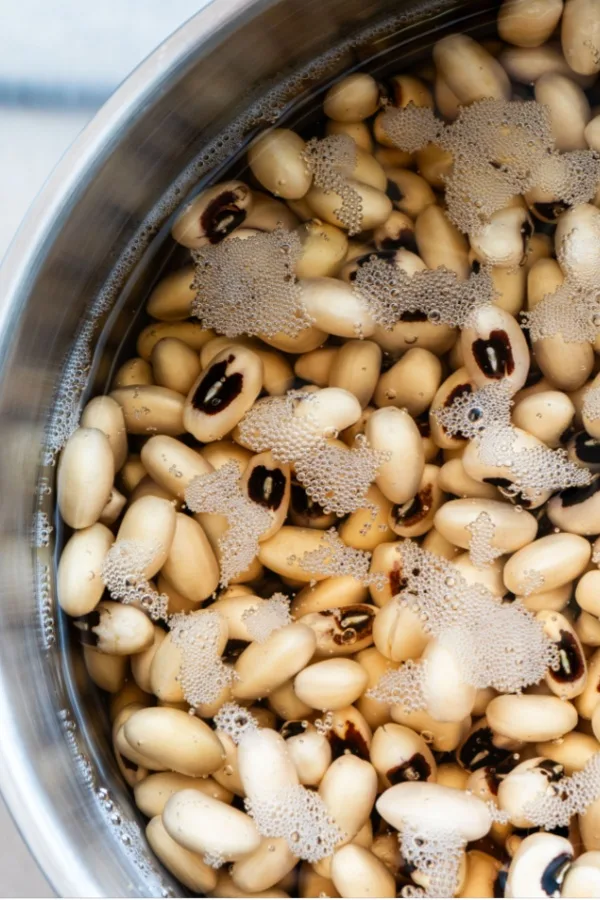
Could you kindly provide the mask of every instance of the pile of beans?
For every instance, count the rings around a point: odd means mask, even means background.
[[[118,369],[109,395],[92,398],[61,453],[57,477],[58,508],[70,533],[58,565],[58,601],[78,629],[89,676],[110,695],[114,750],[120,770],[147,822],[147,840],[162,863],[191,891],[218,897],[351,897],[440,896],[441,873],[415,864],[403,849],[413,831],[458,854],[451,889],[457,897],[600,897],[600,780],[594,789],[595,755],[600,753],[600,574],[594,541],[600,534],[600,426],[584,409],[586,392],[597,387],[600,340],[568,340],[560,333],[528,341],[521,317],[565,281],[559,241],[571,238],[570,274],[600,262],[600,192],[572,208],[541,188],[515,197],[477,233],[463,234],[452,221],[444,193],[453,155],[433,143],[414,153],[397,147],[384,129],[384,109],[432,109],[448,123],[473,102],[533,99],[547,107],[557,152],[600,150],[600,111],[589,106],[600,67],[600,0],[503,0],[498,17],[498,39],[479,44],[465,34],[446,35],[433,47],[432,62],[382,83],[357,71],[338,81],[324,97],[325,135],[353,139],[353,169],[337,188],[319,183],[303,137],[284,127],[267,130],[249,146],[247,177],[206,188],[181,212],[172,229],[174,241],[191,251],[190,264],[159,281],[146,304],[152,321],[137,337],[137,354]],[[558,664],[539,682],[513,694],[467,684],[401,604],[403,580],[400,549],[408,539],[451,564],[468,584],[481,583],[501,604],[521,603],[558,650]],[[292,276],[280,290],[298,290],[306,321],[288,333],[222,334],[192,316],[198,302],[194,261],[228,242],[283,232],[299,241]],[[381,455],[361,506],[344,515],[311,497],[294,464],[269,448],[254,452],[243,438],[243,420],[267,398],[308,397],[313,425],[326,445],[348,453],[359,442]],[[511,421],[523,447],[562,449],[587,482],[547,491],[536,502],[511,484],[507,466],[483,464],[475,440],[447,431],[434,414],[467,393],[500,383],[512,398]],[[443,267],[462,283],[484,266],[492,278],[496,297],[461,328],[412,311],[386,329],[375,320],[353,285],[362,266],[374,257],[413,275]],[[217,662],[233,675],[212,702],[187,702],[182,653],[169,624],[208,609],[216,626]],[[294,842],[266,829],[256,811],[270,799],[280,808],[299,786],[337,830],[337,841],[321,858],[294,853]],[[526,815],[527,803],[539,794],[554,794],[586,768],[585,800],[566,826],[539,828]],[[422,710],[383,701],[375,689],[383,677],[429,654],[428,696]],[[188,490],[233,463],[240,471],[231,513],[190,510]],[[233,563],[223,539],[239,514],[243,532],[257,508],[268,516],[249,565],[224,580]],[[302,567],[302,557],[319,549],[326,534],[368,561],[369,579],[348,570]],[[252,635],[248,615],[266,608],[272,594],[281,620],[260,639]],[[120,593],[113,591],[108,564],[120,552],[133,569]],[[236,738],[217,717],[225,709],[250,729]],[[475,560],[476,521],[490,526],[478,546],[488,558]],[[346,216],[341,211],[348,196],[356,205]]]

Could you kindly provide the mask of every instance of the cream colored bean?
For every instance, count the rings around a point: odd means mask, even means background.
[[[440,386],[442,375],[442,366],[438,357],[426,349],[412,348],[407,351],[401,359],[379,377],[374,394],[374,402],[377,407],[393,406],[407,410],[410,415],[416,417],[425,412],[430,406]]]
[[[525,814],[525,809],[537,795],[547,793],[550,789],[548,784],[558,782],[564,775],[563,766],[553,760],[539,756],[532,759],[528,759],[516,766],[501,781],[498,788],[497,795],[499,808],[509,816],[510,823],[517,828],[531,828],[534,824]]]
[[[387,671],[397,668],[397,664],[382,655],[376,647],[371,647],[357,654],[356,659],[366,671],[368,676],[367,688],[363,694],[356,702],[356,708],[360,713],[370,729],[375,729],[389,722],[391,717],[390,705],[368,696],[368,691],[375,686]]]
[[[465,498],[477,498],[491,500],[495,500],[499,497],[497,489],[493,485],[481,483],[467,475],[461,459],[452,459],[441,466],[438,479],[439,488],[446,493]]]
[[[314,787],[318,786],[330,766],[332,757],[331,747],[326,737],[315,730],[308,730],[303,733],[292,736],[286,739],[287,752],[295,767],[301,784]]]
[[[506,897],[530,897],[559,896],[563,878],[574,853],[573,847],[568,840],[554,834],[542,832],[525,837],[511,861],[506,884]]]
[[[476,385],[469,375],[466,368],[461,367],[451,374],[440,386],[431,403],[429,421],[432,437],[438,447],[450,449],[465,447],[466,439],[462,437],[449,434],[433,414],[435,410],[450,407],[457,398],[473,392]]]
[[[205,461],[216,470],[220,468],[232,460],[236,461],[243,475],[252,457],[252,453],[245,448],[233,441],[222,440],[202,447],[201,454]]]
[[[452,559],[453,564],[463,579],[469,584],[473,584],[477,583],[482,584],[490,591],[498,597],[503,597],[507,592],[502,579],[504,564],[504,557],[497,558],[491,565],[483,569],[477,568],[472,562],[468,553],[462,553]]]
[[[453,157],[451,153],[434,143],[430,143],[416,153],[416,159],[418,171],[428,182],[435,190],[443,190],[445,186],[447,179],[452,170],[453,162]]]
[[[562,23],[561,37],[563,53],[567,62],[573,71],[582,75],[594,75],[600,71],[600,16],[598,8],[593,0],[566,0]]]
[[[581,87],[564,75],[549,73],[539,78],[535,85],[535,97],[536,101],[548,107],[553,137],[557,148],[562,151],[569,151],[588,148],[584,132],[591,115],[589,102]]]
[[[145,475],[133,490],[129,498],[129,503],[132,504],[142,497],[151,496],[167,500],[173,505],[176,510],[180,510],[182,505],[172,494],[163,487],[155,482],[150,476]]]
[[[110,396],[122,407],[127,433],[147,435],[157,433],[175,436],[184,433],[185,429],[183,417],[185,399],[184,395],[165,387],[150,385],[122,387],[112,391]]]
[[[456,340],[457,330],[445,324],[437,324],[427,321],[425,314],[417,316],[415,321],[398,321],[391,330],[386,330],[381,326],[377,326],[373,334],[373,338],[382,348],[390,353],[396,354],[407,350],[413,347],[421,347],[441,356],[453,346]]]
[[[373,234],[373,241],[377,250],[392,250],[405,249],[415,256],[417,252],[414,221],[407,215],[395,209],[384,224],[375,230]],[[408,257],[402,257],[403,261]],[[397,255],[396,260],[400,259]],[[406,268],[403,264],[402,268]]]
[[[344,78],[329,89],[323,102],[323,110],[326,116],[336,121],[343,122],[359,122],[373,115],[379,106],[379,88],[374,78],[366,73],[355,73]]]
[[[572,862],[565,874],[561,889],[561,896],[571,898],[581,898],[600,897],[600,852],[585,852]]]
[[[528,0],[504,0],[498,14],[498,31],[501,38],[508,43],[521,47],[537,47],[545,43],[552,34],[561,17],[563,6],[563,0],[536,0],[532,3]]]
[[[231,869],[231,876],[234,883],[238,888],[247,892],[244,896],[256,896],[257,892],[264,891],[277,884],[292,870],[298,861],[283,838],[266,838],[261,841],[259,848],[233,865]]]
[[[597,535],[600,531],[600,483],[597,478],[589,486],[577,489],[573,488],[565,490],[555,495],[550,500],[547,507],[549,520],[561,530],[581,535]]]
[[[229,639],[251,642],[253,639],[248,629],[248,624],[243,615],[264,605],[266,601],[254,595],[249,588],[249,593],[231,596],[221,596],[215,603],[211,604],[211,610],[219,613],[227,621]]]
[[[300,278],[323,277],[336,275],[344,261],[348,247],[348,240],[345,232],[331,224],[323,223],[315,219],[311,219],[303,224],[296,230],[302,246],[301,254],[296,264],[296,275]]]
[[[191,287],[195,276],[194,267],[190,265],[171,273],[160,280],[150,295],[146,308],[149,315],[154,318],[163,321],[176,321],[188,318],[191,314],[191,305],[197,292]]]
[[[415,495],[418,489],[424,469],[424,452],[419,430],[409,414],[392,406],[374,411],[367,423],[365,432],[370,445],[374,449],[390,453],[389,460],[381,464],[376,475],[376,484],[387,498],[394,503],[404,503]]]
[[[161,768],[157,762],[148,759],[134,750],[126,741],[124,737],[124,725],[134,713],[144,708],[140,703],[131,703],[116,714],[112,726],[112,735],[113,751],[120,771],[125,781],[129,786],[133,787],[147,777],[150,769],[157,769]]]
[[[114,524],[121,514],[127,502],[126,498],[117,488],[113,486],[109,498],[102,511],[99,522],[107,527]]]
[[[304,582],[317,581],[327,577],[326,573],[302,567],[301,561],[304,554],[319,549],[323,536],[323,532],[306,528],[301,528],[285,525],[275,535],[260,544],[259,557],[261,563],[273,571],[282,576]]]
[[[152,697],[147,693],[142,691],[136,683],[132,680],[127,680],[119,691],[113,696],[109,697],[109,709],[111,722],[114,722],[120,712],[127,706],[137,704],[140,708],[149,705],[152,701]]]
[[[368,679],[367,674],[357,662],[341,658],[324,660],[310,665],[297,675],[294,682],[294,691],[300,700],[316,709],[327,710],[335,710],[349,705],[361,695],[365,689]]]
[[[467,239],[449,219],[446,213],[438,205],[431,205],[421,212],[415,222],[415,234],[419,254],[429,268],[434,269],[442,266],[455,272],[461,281],[466,279],[470,272],[469,255],[469,243]]]
[[[197,353],[191,348],[177,338],[164,338],[157,342],[152,351],[151,358],[156,384],[168,388],[182,394],[187,394],[200,372],[200,362]]]
[[[600,622],[597,617],[593,616],[587,612],[582,611],[574,624],[575,631],[580,641],[584,644],[591,648],[600,646]]]
[[[391,716],[393,721],[411,728],[429,741],[432,749],[441,752],[450,752],[456,750],[459,746],[471,727],[471,716],[465,717],[461,722],[442,722],[435,719],[424,710],[414,711],[408,711],[401,705],[392,705],[391,710]]]
[[[432,827],[459,835],[465,842],[479,839],[487,834],[491,825],[491,817],[486,805],[478,798],[462,791],[433,783],[421,782],[407,783],[388,788],[377,800],[376,807],[381,816],[394,827],[400,830],[407,825],[424,829],[424,833],[429,833]]]
[[[594,569],[582,575],[577,585],[575,592],[575,598],[579,606],[584,610],[595,616],[600,617],[600,570]]]
[[[438,73],[435,79],[434,89],[436,105],[444,118],[449,121],[454,121],[459,115],[461,104],[456,94],[452,91],[447,83]]]
[[[272,729],[258,729],[246,733],[238,745],[238,764],[240,777],[246,796],[251,800],[260,800],[265,795],[265,772],[268,772],[268,791],[273,793],[298,784],[298,776],[294,765],[288,753],[286,743],[282,736]]]
[[[567,583],[549,591],[525,596],[518,596],[516,599],[532,612],[538,612],[543,610],[547,610],[561,612],[567,605],[573,593],[573,582],[567,582]]]
[[[537,532],[537,521],[534,516],[509,504],[494,500],[476,499],[469,499],[450,500],[440,508],[435,516],[435,528],[452,544],[466,549],[470,548],[474,537],[472,529],[477,519],[484,514],[491,520],[494,530],[490,546],[505,553],[512,553],[533,541]]]
[[[127,495],[131,495],[141,481],[146,478],[147,472],[140,456],[136,454],[129,454],[125,463],[118,476],[121,488]]]
[[[486,853],[476,850],[467,851],[467,872],[465,882],[461,891],[461,898],[474,898],[493,895],[497,878],[502,868],[501,861]]]
[[[440,556],[444,559],[452,561],[459,557],[461,553],[460,548],[457,548],[440,535],[435,528],[432,528],[424,538],[422,546],[426,550]]]
[[[302,302],[318,328],[330,334],[348,338],[355,337],[358,333],[368,338],[374,331],[375,323],[365,305],[349,286],[336,279],[323,277],[319,278],[301,279]]]
[[[229,181],[209,187],[192,200],[184,209],[175,221],[172,230],[173,238],[182,245],[194,249],[210,243],[217,243],[242,224],[247,224],[246,219],[253,205],[253,193],[248,186],[239,181]]]
[[[371,154],[374,148],[374,142],[368,124],[362,121],[356,122],[339,122],[330,118],[326,123],[325,132],[327,136],[342,134],[352,137],[357,147]]]
[[[469,234],[471,247],[476,257],[481,263],[499,267],[512,268],[523,264],[527,256],[529,240],[533,232],[533,225],[528,211],[520,206],[511,206],[493,213],[488,222],[478,232]]]
[[[210,473],[213,469],[212,465],[200,454],[182,442],[166,435],[157,435],[147,440],[142,449],[142,461],[148,473],[154,480],[158,484],[171,494],[183,500],[186,489],[194,478]]]
[[[337,848],[352,841],[368,819],[374,804],[377,792],[377,774],[371,764],[352,755],[343,755],[334,761],[326,773],[319,786],[318,792],[340,830],[345,836]],[[315,869],[320,875],[330,876],[331,857],[315,863]]]
[[[377,729],[373,737],[370,754],[371,762],[380,776],[383,785],[386,789],[392,785],[407,781],[436,781],[437,767],[433,754],[421,736],[411,729],[402,725],[389,723]]]
[[[387,136],[380,124],[382,119],[378,115],[373,122],[373,133],[378,142],[373,152],[376,160],[385,168],[406,168],[413,164],[414,160],[413,156],[414,155],[390,146],[391,141]]]
[[[297,619],[310,613],[337,608],[343,608],[368,601],[368,590],[360,581],[350,576],[336,576],[327,578],[317,583],[308,585],[298,592],[292,601],[291,610],[293,617]]]
[[[351,513],[339,526],[339,534],[344,543],[356,549],[371,551],[380,544],[394,539],[394,533],[388,525],[388,518],[392,509],[392,504],[384,496],[376,485],[371,484],[365,496],[368,505]]]
[[[219,566],[206,535],[200,525],[191,517],[177,512],[175,530],[168,556],[162,568],[163,574],[178,592],[195,604],[199,604],[208,598],[215,590],[219,582]]]
[[[302,720],[313,714],[312,708],[300,701],[294,693],[292,680],[288,680],[282,685],[276,688],[269,694],[268,699],[269,708],[278,716],[285,721],[292,720]]]
[[[127,675],[128,661],[128,656],[111,655],[97,651],[92,646],[83,646],[83,656],[87,672],[92,681],[103,690],[115,695],[123,687]]]
[[[371,341],[348,340],[338,351],[334,359],[329,372],[329,386],[347,390],[355,396],[363,409],[368,404],[378,383],[382,357],[382,352],[379,346]]]
[[[69,615],[78,616],[91,612],[100,600],[104,591],[104,583],[102,577],[102,566],[105,558],[115,539],[109,529],[100,523],[96,523],[73,534],[65,546],[58,565],[57,580],[58,599],[62,609]]]
[[[344,389],[333,387],[329,387],[314,392],[299,401],[294,410],[294,416],[310,418],[313,428],[320,430],[324,437],[331,437],[354,424],[360,419],[362,411],[360,404],[355,396]]]
[[[312,383],[320,387],[325,387],[329,385],[329,377],[333,363],[339,351],[339,347],[324,347],[299,356],[295,363],[294,368],[295,373],[299,378]]]
[[[364,604],[358,605],[346,606],[342,608],[310,613],[302,617],[297,621],[311,628],[314,632],[317,640],[316,657],[348,656],[371,645],[373,641],[372,635],[374,619],[377,612],[377,607]]]
[[[515,425],[529,432],[552,448],[560,446],[562,434],[566,431],[574,416],[575,408],[572,402],[565,393],[557,391],[539,392],[524,399],[515,405],[512,414],[512,419]]]
[[[263,378],[263,366],[259,356],[241,345],[234,345],[220,352],[212,361],[210,365],[199,377],[192,387],[185,401],[183,420],[186,430],[192,433],[196,439],[205,443],[223,438],[240,420],[253,404],[261,390]]]
[[[134,794],[136,804],[143,814],[150,818],[161,815],[167,802],[176,792],[190,788],[197,790],[225,803],[230,803],[233,797],[232,793],[224,788],[211,777],[195,778],[175,772],[159,772],[150,775],[134,786]]]
[[[532,593],[550,590],[576,578],[584,571],[591,557],[591,548],[589,542],[577,535],[563,533],[548,535],[537,540],[513,554],[506,564],[504,571],[504,580],[507,588],[515,594]],[[531,577],[532,572],[541,577],[532,588]]]
[[[382,573],[385,577],[386,582],[383,586],[372,583],[369,587],[369,592],[374,603],[382,608],[389,600],[400,592],[402,584],[401,570],[402,566],[402,559],[400,553],[401,542],[390,542],[378,545],[373,552],[370,569],[371,574]]]
[[[486,714],[491,728],[509,738],[533,742],[546,741],[559,738],[574,728],[577,722],[577,711],[571,703],[552,696],[520,694],[522,695],[505,695],[494,698],[487,707]]]
[[[248,152],[248,163],[253,174],[263,187],[276,196],[286,199],[300,199],[306,194],[310,187],[312,179],[303,157],[305,143],[299,135],[289,129],[275,128],[262,134],[251,143]]]
[[[346,845],[337,851],[333,856],[331,864],[331,877],[336,889],[341,897],[396,897],[396,886],[395,879],[386,866],[370,851],[352,843]]]
[[[192,891],[202,895],[213,890],[217,882],[217,872],[206,863],[200,854],[191,852],[183,847],[172,838],[165,829],[160,816],[155,816],[146,827],[146,837],[151,848],[158,858],[179,881]]]
[[[287,204],[262,191],[254,190],[253,195],[253,202],[244,224],[246,229],[255,229],[265,232],[271,232],[279,227],[292,231],[299,225],[299,219]]]
[[[600,698],[600,651],[596,650],[587,660],[588,672],[588,676],[586,685],[582,693],[576,698],[574,702],[580,717],[583,719],[591,720],[593,713]]]
[[[378,189],[351,178],[346,181],[348,186],[360,199],[362,211],[361,230],[368,230],[376,228],[387,220],[392,210],[392,202],[384,191]],[[305,197],[314,215],[328,223],[343,229],[347,229],[347,225],[339,218],[338,211],[342,208],[343,199],[339,194],[313,185]]]
[[[595,851],[600,850],[600,798],[593,801],[583,814],[578,817],[578,821],[582,843],[585,851]]]
[[[574,731],[555,741],[543,742],[536,744],[536,752],[543,756],[554,760],[563,766],[566,775],[569,776],[584,767],[591,757],[600,751],[600,742],[590,735]]]
[[[272,888],[268,890],[254,893],[250,893],[240,890],[234,883],[230,875],[223,871],[218,874],[217,885],[212,894],[213,897],[227,898],[286,898],[290,897],[290,893],[278,888]]]
[[[600,115],[595,115],[587,125],[584,131],[584,135],[589,148],[596,151],[600,150]]]
[[[273,632],[267,640],[261,643],[253,642],[245,649],[236,662],[235,669],[238,677],[233,686],[233,693],[236,698],[248,700],[266,696],[289,680],[309,662],[316,647],[316,639],[313,630],[301,624],[292,624]]]
[[[394,208],[416,220],[424,210],[436,203],[436,197],[429,183],[421,176],[408,169],[392,167],[385,169],[388,180],[388,193],[392,200]]]
[[[133,715],[124,725],[124,736],[132,748],[148,755],[162,765],[182,774],[197,777],[202,777],[211,774],[221,766],[224,755],[223,748],[215,734],[204,722],[181,711],[164,707],[157,707],[141,710]]]
[[[196,790],[189,789],[175,793],[166,804],[163,814],[163,823],[168,833],[178,844],[195,853],[219,855],[227,861],[234,861],[258,849],[261,838],[251,818],[244,813]]]
[[[418,491],[412,499],[403,504],[392,506],[389,517],[389,526],[396,534],[406,538],[410,538],[422,536],[433,527],[434,519],[445,498],[438,484],[440,468],[426,463]]]
[[[451,787],[463,790],[467,789],[469,778],[469,773],[456,764],[452,763],[444,763],[438,767],[437,774],[436,783],[447,787]]]
[[[113,379],[112,388],[126,387],[134,385],[152,385],[154,382],[152,370],[150,363],[140,357],[135,357],[124,363],[118,370]]]
[[[66,524],[75,529],[87,528],[97,522],[110,496],[114,475],[114,458],[110,442],[105,433],[95,428],[78,428],[69,438],[60,456],[57,475],[57,501],[60,513]]]
[[[155,624],[154,629],[153,643],[145,650],[132,656],[131,661],[131,672],[134,679],[140,688],[147,693],[152,693],[152,687],[150,673],[153,660],[160,646],[167,636],[167,632]]]
[[[583,280],[592,280],[596,278],[600,261],[600,250],[597,238],[598,230],[600,226],[600,209],[591,204],[582,204],[572,208],[559,219],[555,234],[555,249],[560,258],[564,270],[571,272],[577,277]]]
[[[396,599],[392,599],[382,606],[373,623],[373,637],[376,648],[385,657],[395,662],[401,662],[419,657],[427,645],[429,638],[418,615],[408,608],[400,606]]]
[[[136,346],[139,356],[148,362],[155,346],[161,339],[172,338],[180,340],[198,353],[206,343],[215,337],[215,331],[203,328],[198,321],[177,321],[175,322],[164,322],[152,323],[142,330],[138,337]]]
[[[477,689],[463,681],[459,662],[453,652],[436,639],[431,639],[423,652],[422,658],[426,663],[423,688],[426,705],[425,710],[434,718],[441,722],[460,722],[472,712]]]
[[[93,612],[74,621],[83,642],[103,653],[111,655],[128,656],[142,651],[153,643],[154,634],[152,622],[145,614],[135,607],[109,601],[101,601]]]
[[[114,456],[115,471],[119,470],[125,462],[128,451],[124,417],[121,407],[109,396],[98,396],[89,401],[82,413],[80,423],[81,427],[98,429],[107,436]]]
[[[478,100],[488,99],[509,100],[511,95],[510,82],[501,65],[478,43],[465,34],[451,34],[437,42],[433,49],[433,58],[438,72],[461,104],[468,104]]]
[[[549,43],[537,48],[525,48],[509,47],[502,51],[499,57],[499,61],[512,80],[525,85],[532,85],[545,74],[550,73],[562,74],[571,78],[585,88],[589,88],[594,80],[594,76],[585,76],[575,73],[569,66],[562,53],[559,44]]]
[[[141,543],[151,556],[145,566],[143,573],[146,578],[152,578],[163,566],[169,554],[175,532],[176,514],[173,505],[167,500],[148,495],[137,500],[128,508],[123,519],[117,535],[117,542],[132,541]]]

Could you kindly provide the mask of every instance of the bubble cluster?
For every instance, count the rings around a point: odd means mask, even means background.
[[[53,402],[52,413],[45,438],[43,461],[45,465],[53,465],[56,456],[79,425],[81,397],[86,388],[91,365],[91,343],[95,329],[95,322],[86,322],[82,327],[65,364],[60,385]]]
[[[271,516],[268,510],[248,498],[242,489],[240,481],[241,472],[237,462],[232,460],[216,471],[195,477],[186,488],[185,495],[186,504],[192,512],[222,515],[227,519],[227,530],[218,540],[221,572],[220,585],[225,588],[231,580],[247,569],[258,553],[260,536],[271,527]]]
[[[443,267],[418,271],[411,275],[375,254],[357,269],[353,288],[367,307],[374,320],[385,329],[391,330],[406,314],[418,312],[425,315],[432,324],[444,324],[454,327],[463,327],[475,309],[493,302],[495,294],[491,273],[486,267],[470,274],[466,280],[461,280],[455,272]]]
[[[214,717],[214,722],[217,730],[227,734],[235,744],[238,744],[247,733],[256,731],[259,727],[257,721],[251,713],[246,708],[242,707],[235,703],[231,702],[223,705]]]
[[[590,342],[595,340],[600,326],[600,295],[595,291],[576,283],[572,279],[568,279],[552,293],[545,295],[534,308],[523,314],[522,326],[528,329],[532,342],[557,335],[561,336],[565,342]]]
[[[427,831],[410,823],[405,823],[399,837],[401,853],[405,861],[428,878],[426,889],[410,887],[408,891],[403,889],[402,895],[406,897],[453,897],[457,893],[460,866],[466,844],[453,829],[435,831],[433,825],[429,825]]]
[[[325,803],[317,793],[300,785],[296,785],[283,788],[274,792],[265,793],[263,797],[245,800],[246,809],[253,818],[258,830],[263,837],[283,838],[295,856],[310,863],[315,863],[332,854],[336,846],[345,837],[331,817]]]
[[[600,387],[594,387],[596,388],[591,388],[585,393],[582,410],[583,416],[591,421],[594,421],[600,419]]]
[[[525,803],[522,814],[535,825],[548,830],[568,826],[572,817],[577,814],[582,815],[590,805],[600,797],[600,753],[595,753],[581,770],[575,771],[572,775],[548,783],[544,790]]]
[[[292,623],[289,598],[281,593],[275,593],[270,599],[266,600],[258,606],[247,609],[241,616],[252,640],[262,643],[268,639],[274,631]]]
[[[192,253],[195,265],[195,275],[192,286],[197,292],[192,304],[192,313],[200,319],[203,325],[229,337],[263,334],[269,336],[282,332],[292,337],[312,323],[302,304],[300,289],[294,273],[296,264],[301,252],[301,244],[297,234],[278,227],[272,232],[252,235],[242,240],[234,237],[214,245],[208,245]]]
[[[524,596],[529,596],[543,587],[545,578],[542,573],[533,569],[529,569],[524,571],[521,583]]]
[[[37,510],[34,515],[33,524],[33,542],[35,547],[39,549],[48,546],[50,541],[50,537],[54,529],[50,522],[47,514],[41,510]]]
[[[360,436],[353,448],[340,447],[329,442],[322,432],[322,427],[310,409],[317,397],[315,393],[294,390],[281,397],[270,397],[259,400],[240,423],[240,436],[243,444],[256,452],[270,450],[277,461],[294,464],[296,477],[312,501],[320,505],[326,513],[332,511],[341,516],[364,507],[367,502],[366,495],[380,465],[388,459],[388,454],[370,448],[365,438]],[[297,414],[297,408],[302,402],[302,415]]]
[[[367,692],[367,696],[389,705],[400,704],[407,713],[426,709],[427,701],[424,685],[427,664],[427,660],[408,660],[397,669],[392,669],[384,673],[376,685]]]
[[[362,198],[349,181],[357,162],[356,142],[348,135],[340,134],[326,137],[322,139],[312,138],[306,145],[303,156],[307,169],[313,176],[313,183],[327,193],[333,193],[340,197],[341,206],[333,212],[347,229],[349,235],[359,234],[362,229]]]
[[[288,561],[292,564],[297,561],[301,568],[309,572],[316,572],[325,577],[350,576],[366,585],[373,584],[382,589],[385,582],[385,576],[381,573],[370,573],[371,552],[358,549],[345,545],[334,527],[322,534],[318,547],[314,550],[306,552],[298,559],[293,555]]]
[[[169,619],[170,633],[173,644],[181,650],[181,664],[178,678],[186,701],[193,707],[214,702],[225,688],[232,684],[235,676],[233,668],[225,664],[221,659],[222,621],[219,613],[209,610],[200,610],[189,613],[178,613]]]
[[[469,554],[470,560],[477,569],[484,569],[489,567],[497,558],[501,556],[503,551],[493,547],[492,543],[496,529],[491,518],[486,511],[480,513],[474,521],[466,526],[466,530],[470,533],[471,537],[469,545]]]
[[[169,597],[155,590],[144,574],[146,568],[160,550],[160,545],[149,545],[140,541],[130,540],[119,540],[111,547],[104,560],[102,568],[102,578],[112,598],[125,604],[135,604],[141,606],[154,619],[167,618]]]
[[[205,852],[202,858],[204,863],[214,869],[218,870],[224,865],[225,861],[224,857],[217,852]]]

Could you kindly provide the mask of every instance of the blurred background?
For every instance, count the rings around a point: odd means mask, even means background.
[[[1,0],[0,38],[0,260],[4,254],[31,202],[66,149],[127,74],[160,43],[210,0],[100,0],[96,4],[75,0]],[[0,798],[0,897],[50,897],[54,895],[20,838]]]

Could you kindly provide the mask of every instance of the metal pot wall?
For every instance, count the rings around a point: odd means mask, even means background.
[[[416,58],[445,30],[466,29],[484,33],[493,18],[487,0],[422,2],[414,0],[215,0],[138,68],[99,113],[60,164],[20,230],[0,275],[0,541],[2,565],[0,592],[0,760],[2,789],[20,830],[57,893],[62,896],[177,896],[185,893],[148,852],[139,821],[112,758],[104,703],[89,683],[66,624],[56,612],[54,592],[55,543],[60,543],[60,525],[52,519],[53,452],[92,386],[102,390],[135,317],[140,298],[172,254],[167,221],[176,205],[231,156],[240,153],[249,135],[288,108],[300,119],[314,102],[314,92],[343,69],[369,59],[370,70],[384,73],[390,59],[403,66]],[[281,74],[299,68],[335,45],[339,49],[305,69],[305,79],[290,79],[241,119],[252,95],[265,97],[266,85],[281,84]]]

